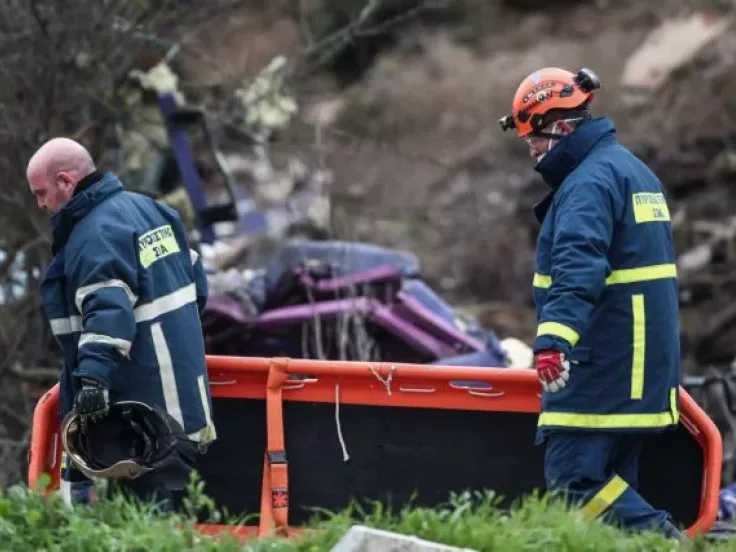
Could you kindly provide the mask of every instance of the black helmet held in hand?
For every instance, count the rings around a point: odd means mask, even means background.
[[[188,439],[179,423],[162,410],[137,401],[122,401],[111,404],[106,417],[83,424],[78,412],[72,411],[63,420],[61,431],[63,448],[77,469],[91,478],[119,479],[134,479],[154,471],[169,488],[175,490],[185,488],[195,461],[197,445]]]

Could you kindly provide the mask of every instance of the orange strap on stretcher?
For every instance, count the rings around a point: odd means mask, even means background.
[[[287,369],[288,359],[272,359],[269,366],[266,395],[266,422],[267,440],[264,461],[259,534],[263,536],[274,531],[281,536],[287,536],[289,496],[288,487],[288,467],[285,446],[283,418],[282,387],[288,376]]]

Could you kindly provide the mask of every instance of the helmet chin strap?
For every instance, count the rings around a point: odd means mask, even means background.
[[[547,144],[547,151],[540,155],[536,160],[537,164],[542,161],[542,160],[549,152],[559,139],[561,136],[555,133],[557,126],[558,122],[554,122],[548,134],[550,137]],[[553,135],[556,138],[552,138]]]

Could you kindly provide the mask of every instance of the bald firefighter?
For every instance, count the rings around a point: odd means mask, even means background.
[[[199,452],[203,453],[216,438],[200,317],[207,298],[207,283],[200,257],[188,247],[187,235],[177,212],[156,200],[126,191],[114,173],[99,172],[88,150],[74,140],[58,137],[45,142],[29,160],[27,170],[28,185],[40,208],[51,216],[53,257],[41,287],[42,306],[61,350],[63,365],[60,381],[60,414],[63,420],[73,410],[82,421],[107,419],[112,405],[122,401],[133,401],[163,410],[186,437],[174,447],[157,447],[150,439],[145,449],[153,449],[161,467],[138,478],[117,480],[125,493],[143,501],[155,501],[161,511],[173,508],[173,493],[186,484]],[[147,431],[139,429],[134,440],[116,424],[110,424],[111,431],[90,433],[84,438],[96,457],[86,459],[89,464],[104,464],[124,448],[132,458],[143,454],[138,445]],[[70,503],[90,501],[90,481],[77,462],[64,467],[61,486],[65,500]],[[169,444],[168,432],[155,431]]]
[[[513,129],[526,143],[537,170],[551,190],[533,209],[540,224],[533,289],[538,324],[534,350],[534,365],[543,389],[541,413],[538,422],[537,444],[545,444],[545,478],[549,489],[562,490],[581,507],[586,519],[602,518],[632,530],[654,529],[674,538],[682,536],[668,512],[654,508],[637,491],[639,457],[648,436],[677,427],[680,362],[677,280],[672,230],[666,197],[660,181],[646,165],[617,141],[614,123],[606,117],[593,118],[588,109],[601,82],[588,68],[575,73],[559,68],[543,68],[524,78],[513,100],[512,113],[499,121],[504,130]]]

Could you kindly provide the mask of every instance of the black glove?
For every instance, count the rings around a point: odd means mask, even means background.
[[[82,388],[76,395],[74,403],[74,409],[80,415],[83,426],[88,419],[93,420],[99,419],[103,417],[108,413],[109,407],[109,391],[99,381],[83,378],[82,381]]]

